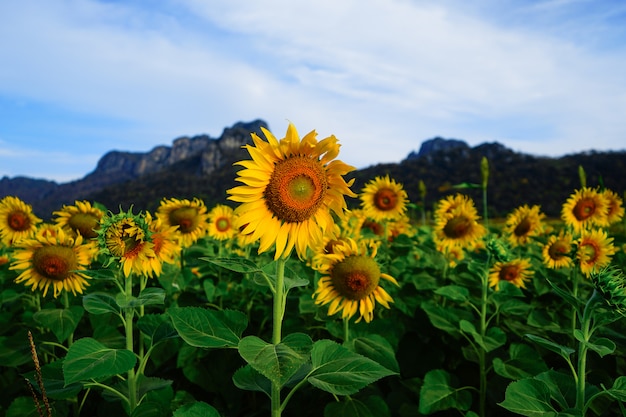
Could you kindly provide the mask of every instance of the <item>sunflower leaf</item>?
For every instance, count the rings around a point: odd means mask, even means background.
[[[312,385],[327,392],[338,395],[352,395],[364,387],[384,377],[397,374],[372,360],[356,353],[330,340],[319,340],[314,343],[311,353],[312,369],[307,379]]]
[[[92,338],[82,338],[73,343],[69,349],[63,363],[63,372],[66,386],[75,382],[86,381],[93,379],[99,379],[127,372],[135,366],[137,358],[133,352],[125,349],[113,349],[109,348]]]
[[[84,296],[82,300],[83,302],[83,306],[88,313],[96,315],[111,313],[120,314],[120,309],[114,296],[108,294],[103,292],[93,292],[95,293],[90,293]]]
[[[231,310],[214,311],[198,307],[180,307],[178,308],[172,308],[167,311],[170,316],[174,327],[180,336],[191,346],[207,348],[218,348],[222,347],[235,348],[238,346],[241,336],[248,323],[247,317],[239,311]]]
[[[269,398],[271,394],[271,381],[249,365],[245,365],[245,366],[237,370],[232,377],[233,382],[237,388],[246,390],[264,392]]]
[[[254,262],[244,258],[218,258],[200,257],[199,259],[209,262],[224,268],[235,272],[246,273],[251,273],[261,271],[261,268]]]
[[[256,370],[273,382],[281,386],[287,383],[290,379],[309,358],[310,351],[313,343],[310,337],[303,333],[295,333],[287,335],[279,344],[274,344],[268,343],[255,336],[248,336],[244,338],[239,342],[238,349],[241,356]]]
[[[532,378],[528,378],[512,382],[507,388],[505,394],[505,400],[498,404],[508,410],[518,414],[533,417],[545,417],[557,415],[557,410],[551,405],[550,391],[544,382]]]
[[[44,309],[37,312],[33,315],[33,319],[39,324],[50,329],[57,339],[59,343],[63,343],[75,330],[84,313],[84,309],[79,306],[72,306],[67,309]]]
[[[434,412],[452,408],[465,411],[470,408],[472,400],[471,394],[467,391],[452,387],[452,377],[447,371],[440,369],[430,370],[425,376],[423,384],[420,390],[419,408],[419,412],[423,414],[430,414]]]

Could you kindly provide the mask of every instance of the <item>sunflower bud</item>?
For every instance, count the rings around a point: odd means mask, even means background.
[[[418,188],[419,194],[420,199],[423,200],[425,197],[427,192],[425,184],[423,180],[420,180],[418,184]]]
[[[487,158],[483,156],[480,166],[481,170],[482,184],[482,189],[486,189],[488,183],[489,171],[489,165],[488,160]]]
[[[581,164],[580,166],[579,164],[578,171],[579,177],[582,189],[583,188],[585,188],[587,183],[586,178],[586,174],[584,169]]]
[[[602,295],[606,303],[618,313],[626,317],[626,275],[624,275],[623,271],[615,267],[608,267],[591,273],[590,277],[597,292]]]
[[[511,257],[510,249],[507,244],[503,241],[499,239],[490,239],[487,244],[486,247],[489,252],[494,258],[496,262],[508,262]]]

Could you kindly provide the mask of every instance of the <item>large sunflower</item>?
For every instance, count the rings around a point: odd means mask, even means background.
[[[450,250],[454,247],[461,247],[468,250],[476,248],[482,238],[487,234],[487,230],[483,225],[478,223],[479,216],[472,200],[468,198],[464,198],[461,204],[451,206],[447,204],[448,200],[444,200],[443,205],[448,207],[445,212],[439,207],[435,221],[435,225],[433,231],[433,238],[436,245],[442,251]]]
[[[592,188],[584,187],[574,192],[562,206],[561,217],[564,222],[578,233],[593,226],[597,226],[601,227],[608,226],[608,220],[609,202],[603,194]]]
[[[154,251],[154,244],[151,240],[151,233],[148,224],[143,216],[134,214],[129,209],[128,213],[121,211],[117,214],[111,214],[103,217],[98,231],[98,241],[101,253],[109,256],[111,261],[115,260],[119,262],[126,278],[133,272],[139,275],[150,275],[154,272],[152,262],[157,256]]]
[[[152,216],[148,211],[145,217],[148,224],[148,228],[151,233],[150,239],[153,245],[154,257],[148,256],[149,265],[146,269],[146,275],[155,276],[159,276],[162,271],[162,263],[174,264],[177,260],[177,258],[181,251],[181,247],[177,232],[177,226],[171,226],[167,227],[162,224],[161,220]]]
[[[571,266],[573,261],[572,257],[574,240],[572,234],[562,231],[557,235],[551,235],[548,239],[542,249],[543,261],[545,265],[552,269],[557,269]]]
[[[407,208],[408,196],[402,185],[396,182],[387,175],[384,177],[376,177],[365,185],[360,194],[361,204],[366,216],[376,221],[382,221],[396,219],[404,215]]]
[[[436,219],[440,218],[449,213],[460,207],[472,207],[475,205],[469,196],[458,193],[454,195],[449,195],[439,201],[433,216]]]
[[[214,206],[209,213],[208,231],[208,235],[213,238],[219,240],[227,240],[232,238],[235,236],[236,230],[234,224],[235,217],[233,208],[225,205],[219,204]]]
[[[0,241],[4,244],[9,246],[21,239],[32,237],[36,230],[37,224],[43,221],[33,214],[32,207],[16,197],[12,196],[5,196],[0,202]]]
[[[178,232],[183,247],[189,247],[199,239],[206,236],[208,228],[208,216],[207,208],[201,199],[195,198],[192,200],[185,199],[181,200],[174,198],[162,200],[155,216],[160,219],[164,227],[178,226]]]
[[[104,216],[105,212],[94,206],[88,201],[75,201],[75,205],[64,205],[61,210],[52,213],[56,216],[55,223],[66,229],[75,233],[79,233],[87,239],[97,238],[97,234],[96,230],[99,226],[100,219]]]
[[[394,300],[379,284],[381,278],[398,285],[396,280],[391,276],[381,272],[378,264],[375,259],[377,251],[377,246],[363,242],[359,244],[353,239],[347,238],[334,242],[330,252],[317,257],[313,267],[322,274],[316,290],[313,295],[316,304],[325,305],[330,303],[328,313],[332,315],[340,311],[342,312],[342,318],[349,319],[358,313],[359,317],[357,322],[364,318],[366,322],[371,322],[374,316],[374,308],[377,301],[386,308],[390,308],[388,304]]]
[[[251,239],[260,241],[258,252],[265,252],[275,245],[275,259],[289,256],[294,246],[300,258],[305,259],[307,249],[312,242],[319,242],[324,234],[335,223],[331,211],[341,216],[346,208],[345,196],[357,197],[349,188],[354,179],[347,183],[342,176],[356,169],[336,159],[340,146],[336,137],[332,135],[318,142],[316,132],[312,131],[300,139],[294,124],[289,124],[285,138],[277,140],[271,132],[262,128],[267,142],[252,132],[253,145],[245,145],[252,159],[235,163],[244,167],[238,174],[236,180],[244,184],[228,190],[229,199],[241,203],[235,210],[241,224],[246,225],[241,233],[251,235]]]
[[[542,221],[545,217],[545,214],[541,213],[538,204],[531,207],[525,204],[517,208],[507,216],[504,232],[508,235],[508,240],[513,246],[524,245],[528,243],[532,238],[541,234],[543,230]]]
[[[531,263],[529,259],[515,259],[508,262],[496,262],[489,271],[489,286],[499,290],[499,282],[506,281],[520,288],[526,288],[525,283],[531,278],[534,273],[531,269]]]
[[[584,230],[577,242],[578,245],[576,254],[581,270],[585,276],[589,277],[593,271],[597,271],[609,265],[613,254],[615,254],[616,250],[613,244],[613,238],[608,236],[605,230],[597,229],[591,230]]]
[[[15,245],[16,249],[12,256],[14,260],[10,266],[12,270],[21,271],[15,282],[19,283],[23,282],[27,286],[31,286],[33,291],[40,289],[45,297],[51,285],[55,299],[64,290],[73,294],[80,293],[89,285],[87,281],[89,277],[79,271],[87,270],[98,250],[94,242],[84,243],[82,235],[74,237],[68,234],[60,227],[53,233],[38,233],[32,238],[20,239]]]
[[[602,193],[607,201],[608,203],[607,220],[609,224],[613,224],[619,222],[623,218],[625,211],[622,200],[613,190],[605,189]]]

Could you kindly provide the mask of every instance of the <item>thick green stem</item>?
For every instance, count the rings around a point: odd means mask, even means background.
[[[284,285],[284,274],[286,261],[283,257],[277,260],[276,267],[276,281],[274,290],[273,311],[273,318],[272,341],[273,345],[277,345],[281,342],[282,332],[282,324],[285,311],[286,297]],[[281,397],[280,393],[281,387],[278,383],[272,381],[271,390],[271,417],[280,417],[282,412],[281,405]]]
[[[349,342],[350,338],[349,322],[349,318],[348,317],[344,317],[343,320],[343,327],[344,339],[344,343],[345,343]]]
[[[592,318],[594,309],[599,296],[597,292],[594,291],[585,306],[581,320],[581,328],[582,338],[579,342],[578,354],[577,373],[576,406],[575,408],[581,412],[581,416],[584,417],[586,408],[585,405],[586,368],[587,358],[588,344],[593,332],[591,329]]]
[[[487,229],[489,226],[488,208],[487,197],[487,187],[485,186],[481,188],[483,189],[482,190],[483,210],[484,224]]]
[[[129,351],[134,352],[133,324],[134,320],[134,307],[126,307],[124,310],[124,319],[126,343],[126,347]],[[127,380],[128,386],[129,414],[132,414],[137,405],[136,378],[134,367],[128,371],[128,376]],[[132,294],[132,275],[125,278],[125,290],[126,300],[130,301]]]
[[[572,295],[576,300],[578,296],[579,284],[577,268],[572,268],[571,272],[572,288]],[[577,327],[577,308],[574,306],[572,306],[572,321],[571,325],[572,333]]]

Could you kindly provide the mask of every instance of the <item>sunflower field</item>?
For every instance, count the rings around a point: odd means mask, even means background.
[[[36,216],[29,205],[13,195],[0,199],[0,268],[2,329],[0,333],[0,414],[8,417],[49,416],[217,417],[292,416],[305,417],[522,416],[626,416],[626,223],[622,198],[616,191],[586,184],[584,168],[579,170],[580,184],[563,203],[560,218],[548,218],[538,206],[521,205],[500,220],[488,217],[489,163],[484,157],[480,168],[482,184],[460,184],[429,211],[423,201],[427,186],[420,184],[421,201],[409,202],[404,186],[389,176],[374,177],[360,190],[353,190],[352,167],[338,159],[340,146],[334,135],[318,140],[315,131],[301,137],[291,123],[281,140],[265,129],[244,147],[251,158],[238,162],[237,186],[225,191],[232,204],[209,207],[201,199],[163,198],[157,210],[134,212],[133,207],[113,209],[87,200],[58,208],[46,222]],[[463,191],[471,187],[482,191],[482,201],[475,201]],[[349,209],[348,198],[359,203]]]

